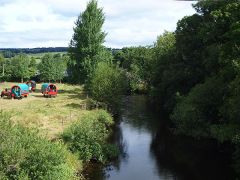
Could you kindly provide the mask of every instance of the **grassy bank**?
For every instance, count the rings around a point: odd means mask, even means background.
[[[9,174],[18,178],[23,175],[31,179],[41,179],[40,175],[30,176],[38,171],[44,174],[44,177],[48,177],[48,174],[54,173],[56,169],[66,174],[67,180],[71,175],[70,179],[74,178],[74,174],[80,170],[82,166],[82,162],[87,162],[92,159],[102,162],[106,162],[109,157],[116,155],[117,151],[113,146],[106,143],[106,140],[110,133],[110,126],[114,123],[110,114],[103,110],[91,110],[91,101],[83,91],[83,87],[64,84],[57,84],[59,92],[56,98],[44,98],[38,90],[22,100],[17,100],[4,98],[0,100],[0,109],[3,114],[7,114],[0,117],[0,130],[7,139],[10,137],[17,141],[0,141],[0,147],[9,147],[9,149],[0,148],[0,153],[5,157],[14,157],[14,154],[18,155],[14,158],[17,162],[18,172],[12,172]],[[51,172],[45,171],[40,167],[32,170],[27,166],[28,171],[24,170],[25,159],[29,158],[34,161],[35,156],[43,160],[36,159],[36,161],[42,162],[48,164],[42,166],[53,167],[53,169],[49,168]],[[8,177],[9,169],[12,165],[10,159],[9,163],[2,162],[1,167],[4,171],[0,172],[0,175]],[[62,156],[61,162],[68,171],[64,172],[59,167],[54,168],[54,164],[59,164],[56,159],[60,158],[58,154]],[[1,83],[0,89],[9,88],[15,83]],[[19,149],[19,143],[21,154],[13,152],[13,154],[6,154],[6,152],[12,149]],[[37,89],[40,89],[40,84],[37,84]],[[4,124],[11,122],[8,127]],[[28,154],[35,154],[34,156],[26,155]],[[58,143],[58,141],[63,142],[65,143]],[[9,133],[6,129],[10,129]],[[36,164],[32,166],[37,166],[38,162]]]

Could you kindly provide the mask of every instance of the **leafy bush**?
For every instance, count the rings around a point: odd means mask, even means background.
[[[95,159],[101,162],[105,162],[110,158],[116,156],[118,151],[117,151],[116,147],[110,144],[106,144],[106,140],[110,133],[108,128],[114,123],[110,114],[103,110],[96,110],[92,111],[83,117],[78,121],[70,126],[69,128],[64,131],[62,136],[64,141],[67,143],[71,151],[79,154],[79,158],[85,161],[88,161],[92,159]]]
[[[9,118],[10,118],[7,114],[3,113],[0,116],[0,178],[3,179],[66,179],[66,180],[74,178],[74,166],[73,164],[77,165],[77,163],[71,163],[67,158],[70,156],[66,149],[59,143],[53,143],[44,138],[40,137],[34,132],[19,125],[14,125],[10,122]],[[75,162],[72,159],[71,162]]]
[[[198,137],[205,136],[205,137],[210,135],[210,125],[218,124],[220,119],[218,115],[219,115],[219,110],[222,104],[224,94],[225,90],[225,86],[221,79],[215,78],[209,78],[205,83],[199,84],[193,88],[187,96],[180,98],[180,100],[177,104],[171,117],[174,122],[175,122],[178,132],[186,134],[191,136]]]
[[[118,106],[120,101],[121,95],[123,95],[126,90],[127,84],[126,78],[124,73],[120,68],[116,67],[113,66],[106,63],[99,63],[93,74],[93,75],[90,81],[89,89],[91,94],[93,98],[100,102],[104,102],[105,103],[114,111]]]

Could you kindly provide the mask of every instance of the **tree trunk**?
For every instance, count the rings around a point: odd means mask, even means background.
[[[21,83],[23,83],[23,78],[21,78]]]

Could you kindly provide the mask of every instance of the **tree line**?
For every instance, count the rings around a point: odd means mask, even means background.
[[[174,32],[166,32],[159,36],[153,45],[146,47],[130,47],[124,48],[112,54],[107,51],[103,44],[106,33],[101,30],[104,20],[103,10],[97,7],[97,2],[93,0],[88,5],[86,9],[77,19],[69,49],[70,59],[68,69],[70,73],[70,78],[73,82],[84,83],[88,91],[98,100],[112,104],[109,100],[113,100],[117,95],[121,95],[128,92],[140,92],[149,94],[150,98],[156,107],[163,110],[169,114],[171,120],[174,125],[176,132],[199,138],[210,137],[215,138],[221,142],[230,141],[237,144],[239,135],[240,125],[238,121],[240,113],[239,102],[239,81],[240,42],[238,37],[240,37],[240,27],[239,23],[240,15],[240,4],[238,0],[218,1],[212,1],[208,0],[200,1],[193,6],[197,13],[187,16],[178,21],[176,31]]]
[[[235,169],[240,175],[240,158],[239,154],[240,150],[240,124],[239,120],[240,116],[240,70],[239,66],[240,60],[240,4],[238,0],[216,1],[205,0],[197,2],[194,6],[196,13],[190,16],[187,16],[178,21],[176,31],[172,32],[166,32],[159,36],[154,44],[149,47],[138,47],[124,48],[115,54],[115,61],[119,63],[122,68],[126,69],[130,77],[131,90],[134,91],[144,90],[149,95],[152,102],[157,108],[165,111],[169,116],[176,133],[194,137],[198,139],[205,138],[212,138],[221,143],[230,142],[236,151],[232,154],[235,161]]]
[[[220,143],[229,142],[234,148],[233,157],[236,171],[240,177],[240,125],[239,121],[240,113],[240,40],[240,4],[238,0],[216,1],[206,0],[200,1],[193,5],[197,13],[185,17],[178,21],[176,31],[172,32],[165,32],[159,36],[153,45],[146,47],[127,47],[112,53],[103,45],[106,35],[102,28],[105,19],[103,9],[99,8],[96,0],[92,0],[88,3],[85,11],[80,14],[75,24],[74,30],[67,56],[46,54],[39,64],[25,55],[21,54],[9,59],[0,58],[0,71],[2,75],[22,79],[30,78],[32,72],[38,72],[41,79],[46,81],[62,79],[67,71],[67,80],[72,83],[84,84],[85,90],[100,104],[105,104],[110,111],[116,112],[122,95],[130,93],[146,93],[156,108],[163,110],[169,115],[169,119],[176,133],[194,137],[198,139],[205,138],[214,138]],[[78,151],[82,147],[77,147],[73,151]]]
[[[67,55],[57,54],[45,54],[40,60],[40,62],[37,62],[35,58],[21,53],[21,54],[15,56],[11,58],[4,58],[2,54],[0,54],[0,77],[1,81],[19,81],[23,82],[29,80],[29,79],[45,81],[55,81],[53,82],[60,81],[60,83],[62,79],[67,76],[67,72],[66,71],[69,58]]]
[[[53,81],[60,80],[67,76],[68,82],[84,84],[87,92],[97,100],[105,103],[113,109],[118,103],[121,96],[128,93],[147,93],[155,106],[167,112],[176,129],[176,132],[199,138],[206,137],[213,137],[222,142],[227,141],[238,142],[240,125],[238,121],[240,112],[239,107],[239,48],[239,24],[240,15],[239,10],[239,4],[238,0],[218,1],[203,0],[193,5],[196,11],[193,15],[185,17],[178,21],[175,32],[165,32],[159,36],[153,45],[146,47],[128,47],[112,52],[103,45],[106,35],[102,28],[105,19],[103,9],[98,7],[97,1],[93,0],[88,3],[86,10],[80,14],[75,24],[74,31],[70,44],[68,55],[50,54],[43,56],[40,63],[36,63],[35,59],[23,54],[7,59],[0,56],[0,73],[2,77],[23,79],[27,79],[38,73],[42,81]]]
[[[21,53],[28,54],[46,53],[53,52],[67,52],[68,50],[68,48],[66,47],[43,47],[39,48],[0,48],[1,55],[2,53],[5,58],[10,58]]]

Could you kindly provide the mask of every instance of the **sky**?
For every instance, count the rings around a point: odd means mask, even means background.
[[[83,12],[86,7],[88,0],[0,0],[0,48],[23,48],[46,47],[67,47],[73,34],[74,23],[77,19],[78,15]],[[174,31],[178,20],[185,16],[194,14],[195,12],[191,5],[191,4],[195,2],[189,1],[159,0],[98,0],[99,7],[102,7],[105,14],[105,22],[103,26],[103,29],[107,34],[104,45],[113,48],[120,48],[130,46],[142,46],[151,45],[156,41],[157,37],[162,34],[165,30],[170,31]]]

